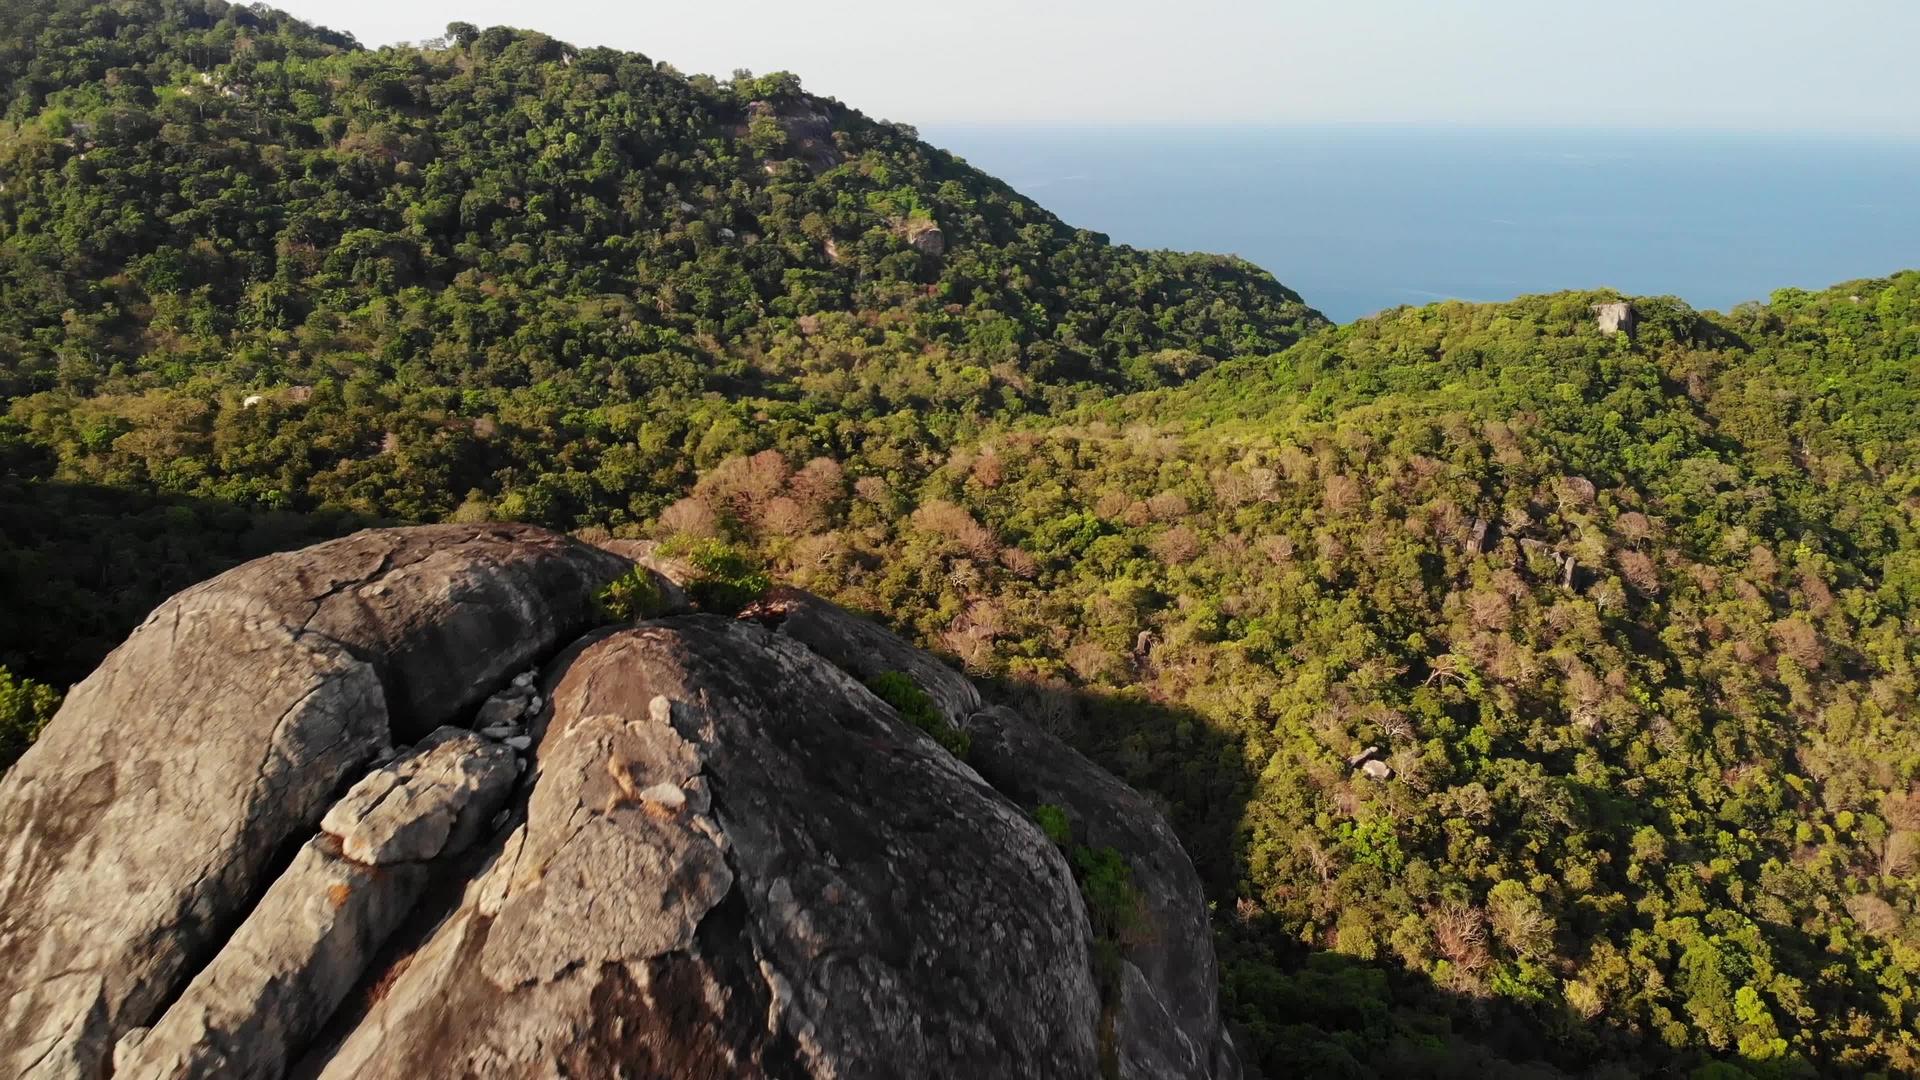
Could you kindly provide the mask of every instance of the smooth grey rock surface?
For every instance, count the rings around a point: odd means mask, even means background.
[[[1123,994],[1117,1002],[1116,1035],[1139,1061],[1156,1063],[1133,1075],[1212,1077],[1217,1044],[1227,1038],[1218,1011],[1217,968],[1204,892],[1191,862],[1168,823],[1144,797],[1072,749],[1006,707],[983,708],[972,681],[878,625],[799,590],[778,590],[749,613],[864,679],[889,669],[911,674],[953,723],[973,736],[967,761],[1000,793],[1028,811],[1041,804],[1058,805],[1070,815],[1077,841],[1096,847],[1113,847],[1127,860],[1141,896],[1145,928],[1123,947]]]
[[[1637,326],[1637,315],[1631,303],[1625,302],[1614,302],[1594,305],[1594,312],[1598,329],[1601,333],[1609,335],[1624,333],[1629,337],[1634,336]]]
[[[929,222],[913,221],[903,227],[902,232],[908,243],[919,252],[931,256],[940,256],[946,252],[946,239],[942,230]]]
[[[968,719],[984,705],[977,687],[965,675],[872,622],[856,616],[812,594],[790,587],[775,587],[767,598],[749,607],[742,617],[778,625],[780,634],[794,639],[864,682],[889,671],[911,676],[953,726],[964,727]]]
[[[1191,862],[1168,823],[1144,797],[1072,749],[1007,708],[991,707],[973,715],[965,727],[973,738],[968,760],[1001,792],[1024,807],[1051,804],[1067,811],[1077,843],[1116,849],[1129,865],[1141,902],[1142,929],[1122,942],[1122,989],[1115,1027],[1117,1036],[1140,1060],[1162,1063],[1153,1071],[1135,1074],[1226,1080],[1212,1071],[1216,1044],[1226,1037],[1218,1009],[1218,972],[1204,892]]]
[[[473,726],[484,729],[507,726],[519,723],[527,711],[529,698],[524,694],[498,694],[484,701],[474,717]]]

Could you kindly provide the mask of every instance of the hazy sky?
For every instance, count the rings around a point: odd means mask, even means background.
[[[916,123],[1421,122],[1602,125],[1920,133],[1920,0],[1266,0],[1178,0],[975,0],[966,4],[861,0],[687,0],[616,3],[563,0],[277,0],[275,5],[375,44],[437,36],[450,20],[534,28],[571,42],[635,49],[690,73],[792,70],[812,89],[884,118]]]

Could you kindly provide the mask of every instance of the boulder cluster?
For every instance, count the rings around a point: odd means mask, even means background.
[[[0,1077],[843,1076],[1239,1077],[1240,1067],[1218,1014],[1215,963],[1199,881],[1167,824],[1141,797],[1010,710],[988,704],[967,678],[879,627],[804,593],[780,590],[736,619],[685,611],[632,624],[603,626],[596,590],[634,567],[630,554],[526,527],[486,525],[372,531],[246,565],[169,599],[82,684],[0,790]],[[1141,926],[1105,965],[1062,841],[1035,821],[1041,805],[1064,813],[1076,843],[1114,849],[1128,864]],[[906,676],[970,742],[960,761],[867,687],[882,673]]]

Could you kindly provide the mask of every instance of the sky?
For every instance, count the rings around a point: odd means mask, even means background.
[[[376,45],[435,37],[452,21],[533,28],[576,44],[632,49],[691,73],[794,71],[806,87],[883,118],[917,124],[1415,123],[1502,126],[1583,126],[1920,135],[1920,0],[1264,0],[973,0],[967,4],[858,0],[808,4],[787,0],[642,0],[277,0],[274,5]]]

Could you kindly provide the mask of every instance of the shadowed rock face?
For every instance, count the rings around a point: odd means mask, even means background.
[[[1218,1026],[1214,961],[1198,881],[1167,826],[1139,796],[1007,710],[987,707],[967,679],[885,631],[802,593],[784,592],[739,621],[689,614],[591,632],[594,589],[629,568],[627,557],[530,528],[449,526],[367,533],[247,565],[170,599],[73,694],[42,740],[0,786],[0,1077],[552,1076],[749,1077],[1238,1076],[1230,1044]],[[1115,847],[1131,865],[1148,931],[1126,947],[1118,980],[1095,981],[1090,923],[1066,859],[1029,816],[1041,801],[1066,807],[1083,842]],[[884,670],[909,674],[975,742],[959,762],[861,684]]]
[[[1067,811],[1078,842],[1118,850],[1132,868],[1146,930],[1124,945],[1121,981],[1108,1003],[1119,1015],[1118,1068],[1123,1077],[1238,1075],[1237,1056],[1219,1021],[1216,966],[1204,895],[1193,865],[1165,820],[1143,797],[1066,745],[1007,708],[985,706],[971,681],[881,628],[800,590],[778,589],[748,613],[865,680],[891,670],[911,675],[952,724],[972,736],[967,762],[1002,795],[1029,811],[1044,803]]]

